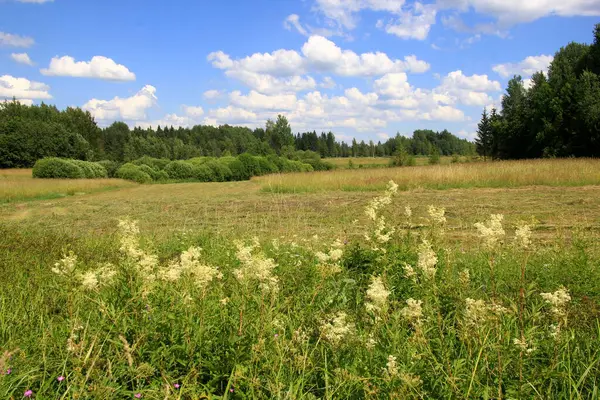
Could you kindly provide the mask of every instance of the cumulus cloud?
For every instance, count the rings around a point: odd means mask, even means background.
[[[172,127],[176,128],[181,127],[192,127],[198,123],[193,119],[188,116],[181,116],[174,113],[172,114],[167,114],[162,118],[157,120],[149,121],[135,121],[134,125],[139,127],[146,128],[152,128],[156,129],[158,126],[165,127]]]
[[[314,79],[306,74],[314,72],[323,73],[329,73],[347,77],[365,77],[380,76],[387,73],[404,71],[415,73],[424,73],[431,67],[428,63],[418,59],[413,55],[405,56],[402,60],[392,59],[382,52],[358,54],[350,50],[344,50],[328,39],[322,36],[312,35],[303,45],[300,53],[294,50],[281,49],[270,53],[256,53],[243,58],[234,60],[227,54],[222,51],[217,51],[209,54],[207,58],[215,68],[224,70],[226,75],[240,81],[250,88],[265,94],[286,93],[315,89],[317,85]],[[332,86],[330,78],[326,78],[323,85]]]
[[[387,33],[392,34],[403,39],[409,39],[424,40],[427,38],[432,25],[436,23],[437,8],[432,4],[426,5],[416,2],[411,10],[404,11],[400,12],[397,19],[393,19],[385,25],[382,20],[378,21],[377,27],[384,28]]]
[[[208,90],[203,93],[203,97],[208,100],[213,100],[218,98],[222,96],[222,92],[220,90],[216,90],[214,89],[212,90]]]
[[[150,85],[146,85],[139,91],[131,97],[124,98],[116,97],[111,100],[107,100],[91,99],[81,107],[89,112],[97,119],[103,121],[125,120],[126,121],[141,121],[146,120],[146,111],[154,106],[157,100],[156,94],[156,88]]]
[[[288,111],[294,109],[296,105],[296,94],[265,95],[253,90],[246,95],[242,95],[241,91],[234,91],[229,96],[231,104],[238,107],[255,110],[273,110]]]
[[[33,62],[27,53],[13,53],[12,52],[11,57],[15,62],[26,65],[33,66],[34,64]]]
[[[33,38],[2,32],[0,32],[0,46],[15,47],[25,47],[23,48],[31,47],[35,42]]]
[[[49,92],[50,89],[48,85],[39,82],[31,81],[25,78],[19,78],[8,75],[0,76],[0,98],[5,99],[10,99],[15,98],[26,104],[31,104],[33,100],[44,100],[51,99],[52,97]]]
[[[290,14],[284,21],[284,27],[288,30],[292,30],[292,28],[294,28],[302,35],[307,36],[309,35],[308,30],[304,28],[300,22],[300,17],[296,14]]]
[[[347,29],[355,29],[357,22],[357,13],[362,10],[369,9],[375,11],[384,11],[394,13],[400,13],[406,0],[320,0],[316,0],[315,9],[321,12],[332,21]]]
[[[541,55],[537,56],[530,56],[517,63],[496,64],[492,69],[501,76],[505,78],[511,77],[514,75],[520,75],[523,77],[530,77],[536,72],[540,71],[547,73],[550,64],[553,60],[553,56],[547,55]]]
[[[89,61],[81,61],[77,62],[73,57],[67,56],[61,57],[53,57],[48,68],[39,70],[43,75],[52,76],[63,76],[93,78],[114,81],[133,81],[137,77],[125,66],[117,63],[111,59],[103,56],[95,56]]]
[[[196,118],[201,116],[204,115],[204,109],[200,106],[191,106],[183,105],[182,108],[185,114],[189,117]]]
[[[434,90],[438,93],[446,95],[454,99],[454,102],[470,106],[485,106],[493,101],[492,97],[487,93],[501,91],[502,87],[498,81],[490,80],[487,75],[478,75],[476,74],[469,76],[464,75],[460,69],[449,73],[442,80],[441,85]]]

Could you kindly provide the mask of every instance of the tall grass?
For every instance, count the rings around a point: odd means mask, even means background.
[[[0,371],[0,398],[20,398],[29,390],[36,398],[216,398],[378,398],[420,399],[427,398],[563,398],[584,399],[597,397],[600,377],[599,361],[600,259],[594,241],[578,233],[573,241],[540,244],[536,231],[521,225],[517,234],[498,216],[472,228],[482,247],[466,251],[448,241],[445,210],[430,207],[427,220],[416,225],[412,211],[393,201],[395,188],[391,184],[384,195],[366,204],[365,215],[355,215],[364,232],[364,238],[350,241],[340,231],[339,240],[324,243],[316,237],[304,245],[276,240],[230,242],[214,235],[192,234],[154,243],[131,221],[124,219],[112,234],[91,239],[0,227],[0,262],[4,267],[0,272]],[[399,210],[406,214],[402,222],[389,224],[390,216]]]
[[[119,188],[132,187],[137,185],[135,183],[126,181],[119,179],[62,179],[33,179],[31,169],[8,169],[6,170],[0,170],[0,203],[5,202],[23,201],[28,200],[57,198],[79,194],[83,194]]]
[[[252,179],[262,185],[264,191],[289,193],[294,192],[382,190],[390,179],[397,181],[402,190],[418,188],[443,189],[450,188],[483,187],[490,188],[527,186],[532,185],[567,186],[600,185],[600,159],[545,159],[541,160],[507,161],[483,163],[474,163],[377,169],[357,170],[338,170],[305,174],[271,175]]]

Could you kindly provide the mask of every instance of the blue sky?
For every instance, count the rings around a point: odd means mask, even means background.
[[[338,137],[381,140],[398,132],[406,135],[419,128],[444,129],[471,139],[483,107],[498,105],[507,80],[515,73],[527,79],[534,71],[546,69],[555,51],[572,41],[589,42],[600,15],[600,2],[585,0],[440,0],[422,3],[405,0],[261,0],[246,1],[62,0],[0,0],[0,98],[16,97],[28,103],[51,102],[59,107],[78,106],[90,111],[101,126],[120,119],[133,126],[216,124],[228,123],[256,127],[280,113],[287,116],[295,132],[307,130],[332,130]]]

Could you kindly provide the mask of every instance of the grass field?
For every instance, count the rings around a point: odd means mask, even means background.
[[[102,191],[135,186],[134,183],[118,179],[93,179],[95,180],[77,179],[45,180],[32,178],[31,169],[9,169],[7,170],[0,170],[0,203],[40,199],[50,199],[76,195],[80,195]]]
[[[247,182],[128,185],[112,189],[86,190],[87,195],[52,198],[40,188],[65,185],[64,181],[35,181],[12,171],[0,174],[24,185],[6,186],[0,210],[0,398],[19,399],[30,389],[34,398],[170,399],[227,398],[336,399],[340,398],[399,399],[451,398],[598,399],[600,382],[600,206],[600,163],[596,160],[547,160],[337,171],[260,177]],[[37,193],[18,201],[15,192]],[[388,181],[398,182],[398,192]]]
[[[334,165],[339,169],[350,169],[350,160],[352,163],[353,168],[375,168],[388,166],[390,162],[390,158],[386,157],[357,157],[341,158],[335,157],[337,158],[324,158],[323,160]],[[429,164],[429,157],[425,156],[414,156],[416,166],[423,166]],[[440,159],[440,165],[446,165],[451,164],[453,157],[449,156],[442,156]],[[468,157],[461,156],[458,159],[459,162],[466,162]]]

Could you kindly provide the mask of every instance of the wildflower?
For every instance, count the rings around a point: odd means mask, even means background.
[[[274,337],[276,340],[279,336],[280,335],[276,333],[275,335],[274,333]]]
[[[66,254],[62,256],[64,257],[55,264],[54,268],[51,269],[53,273],[63,276],[67,277],[73,273],[76,266],[77,261],[77,257],[71,250],[68,255]]]
[[[562,318],[566,316],[566,307],[567,303],[571,300],[571,298],[567,289],[561,286],[558,290],[553,293],[540,293],[541,297],[549,304],[552,306],[551,310],[554,315],[558,318]]]
[[[255,238],[252,244],[247,246],[237,240],[235,244],[237,248],[236,256],[241,261],[241,268],[234,270],[234,275],[239,281],[244,282],[251,280],[258,281],[260,289],[265,293],[272,292],[276,293],[279,289],[278,285],[279,281],[277,277],[272,274],[276,266],[274,260],[267,258],[260,252],[255,252],[255,249],[260,248],[259,240]]]
[[[420,325],[422,314],[422,300],[416,300],[409,298],[406,302],[407,306],[404,307],[399,313],[408,321],[416,325]]]
[[[221,305],[227,305],[230,300],[229,297],[226,297],[220,300]]]
[[[377,342],[373,335],[373,333],[370,333],[366,341],[366,343],[365,345],[367,349],[371,350],[376,347]]]
[[[381,277],[371,277],[371,283],[366,293],[369,301],[366,305],[367,311],[372,311],[376,313],[380,313],[387,308],[387,300],[391,292],[387,290],[383,282]]]
[[[560,335],[561,329],[559,324],[553,324],[549,326],[550,332],[550,336],[555,339],[559,339],[558,338]]]
[[[470,282],[470,271],[466,268],[459,272],[459,281],[461,285],[465,286],[469,286]]]
[[[432,222],[438,225],[441,225],[446,223],[445,210],[445,208],[437,208],[431,205],[430,205],[428,209],[428,213]]]
[[[25,391],[23,396],[29,398],[33,395],[33,391],[28,389],[28,390]]]
[[[403,268],[405,277],[414,281],[416,281],[416,273],[413,267],[409,264],[405,263]]]
[[[466,298],[465,318],[465,322],[467,326],[478,326],[482,324],[487,321],[488,317],[488,308],[484,300],[475,300],[470,298]]]
[[[515,243],[522,248],[525,249],[529,248],[531,244],[531,229],[529,225],[523,225],[518,226],[515,232]]]
[[[405,216],[409,219],[412,217],[412,211],[411,207],[407,205],[405,208],[404,212]]]
[[[179,389],[180,388],[180,384],[176,383],[173,385],[175,389]]]
[[[526,338],[521,339],[515,338],[513,338],[513,344],[521,351],[527,353],[525,354],[530,354],[536,350],[536,348],[534,347],[530,347],[525,339]]]
[[[98,280],[94,271],[88,271],[81,276],[82,284],[83,288],[87,290],[95,290],[98,286]]]
[[[498,245],[505,236],[505,232],[503,228],[502,223],[504,217],[500,214],[492,214],[487,224],[479,222],[474,225],[483,241],[484,245],[487,249],[492,250]]]
[[[60,382],[64,381],[65,377],[63,376],[59,376],[58,378],[57,376],[57,381]]]
[[[347,314],[341,311],[336,314],[330,316],[321,322],[321,331],[323,336],[334,345],[340,344],[343,339],[348,336],[352,334],[354,330],[354,324],[347,321]]]
[[[5,373],[6,375],[10,375],[12,371],[12,369],[8,368],[10,369],[7,369]]]
[[[427,240],[423,240],[422,244],[419,247],[418,262],[417,266],[423,273],[426,278],[430,280],[434,278],[436,271],[436,265],[438,261],[437,256],[433,250],[431,244]]]
[[[398,374],[397,364],[396,362],[397,358],[393,355],[389,355],[387,359],[387,361],[385,371],[386,375],[391,378],[397,376]]]
[[[137,393],[133,396],[138,399],[142,398],[142,394],[141,393]]]
[[[234,389],[232,388],[231,387],[229,391],[231,392],[229,393],[234,393]]]

